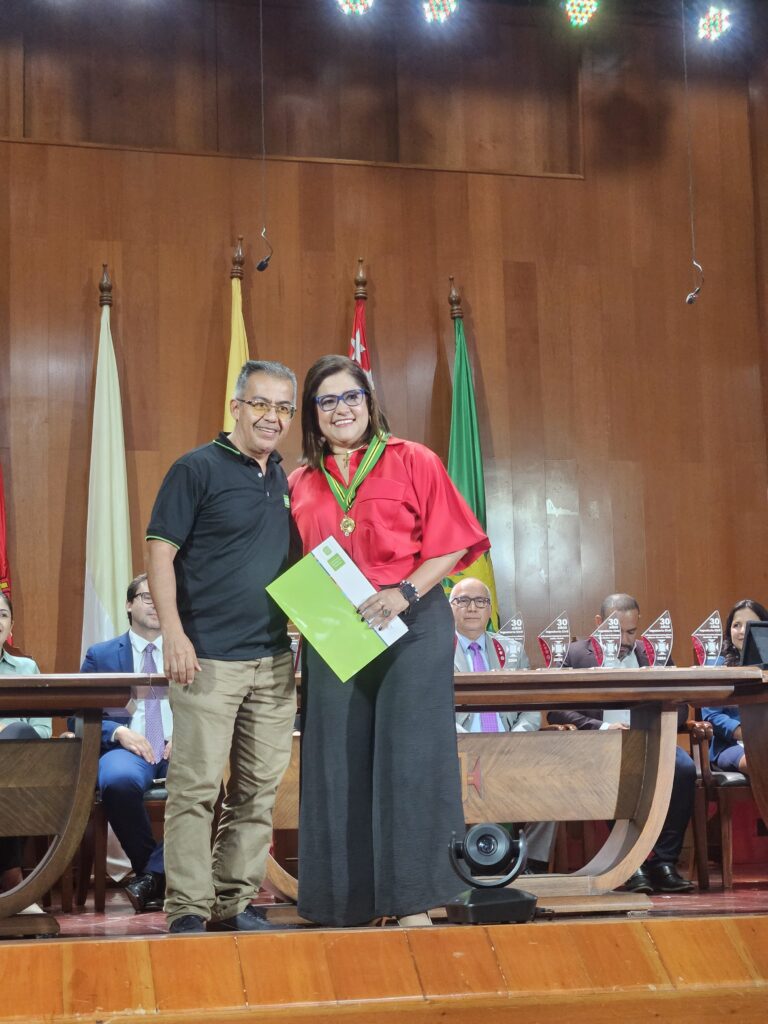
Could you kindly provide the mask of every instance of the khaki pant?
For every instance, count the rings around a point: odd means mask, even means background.
[[[166,913],[170,922],[188,913],[219,921],[241,912],[256,895],[263,879],[272,833],[272,811],[277,787],[289,762],[296,703],[292,656],[288,653],[244,663],[200,659],[202,670],[188,687],[170,684],[170,701],[174,718],[173,747],[167,781],[168,797],[165,820]],[[217,834],[211,853],[212,817],[228,760],[232,768]]]

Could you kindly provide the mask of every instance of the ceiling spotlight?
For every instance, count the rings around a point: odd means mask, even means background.
[[[458,0],[425,0],[423,7],[427,22],[445,22],[456,10],[458,6]]]
[[[565,7],[566,13],[572,26],[577,27],[583,27],[587,25],[597,11],[599,6],[599,0],[567,0]]]
[[[699,29],[698,33],[699,39],[705,39],[711,42],[715,42],[726,32],[732,27],[731,18],[731,12],[727,9],[714,6],[710,6],[706,14],[702,16],[699,22]]]
[[[362,15],[368,12],[373,6],[374,0],[337,0],[338,6],[345,15],[354,14]]]

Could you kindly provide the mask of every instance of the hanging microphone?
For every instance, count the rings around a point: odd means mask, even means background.
[[[703,269],[699,263],[694,259],[692,262],[694,267],[697,271],[698,277],[698,282],[694,290],[687,295],[685,300],[686,304],[693,305],[696,301],[701,291],[704,281]]]
[[[266,226],[264,226],[261,235],[269,250],[268,254],[260,260],[256,267],[257,271],[261,272],[265,271],[268,267],[274,251],[272,246],[267,237],[266,232]]]

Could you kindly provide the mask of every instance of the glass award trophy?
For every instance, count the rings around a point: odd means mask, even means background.
[[[524,648],[525,640],[525,632],[524,621],[521,615],[515,612],[499,631],[501,634],[514,640]]]
[[[692,634],[693,649],[697,665],[702,666],[714,665],[718,663],[721,651],[723,639],[722,623],[719,611],[715,609]]]
[[[562,667],[570,645],[570,625],[568,615],[564,612],[553,620],[538,636],[538,640],[545,662],[546,668],[558,668]]]
[[[512,670],[520,669],[527,660],[525,656],[525,633],[524,620],[520,614],[515,613],[498,632],[502,635],[516,643],[515,656],[507,666],[508,656],[512,653],[509,648],[503,649],[498,639],[493,638],[493,643],[496,648],[496,653],[502,666]]]
[[[599,624],[590,637],[590,641],[596,656],[598,666],[606,668],[619,668],[619,656],[621,645],[622,630],[617,616],[612,615]]]
[[[673,641],[673,629],[670,612],[666,609],[645,631],[641,638],[651,667],[665,667],[670,659]]]

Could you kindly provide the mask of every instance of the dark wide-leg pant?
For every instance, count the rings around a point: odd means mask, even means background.
[[[440,586],[435,587],[403,617],[410,631],[348,682],[342,683],[308,644],[305,648],[302,682],[301,794],[299,844],[299,914],[321,924],[345,926],[362,924],[378,916],[398,916],[421,912],[448,901],[464,888],[449,864],[448,847],[453,831],[463,837],[464,826],[454,713],[453,666],[454,618]]]

